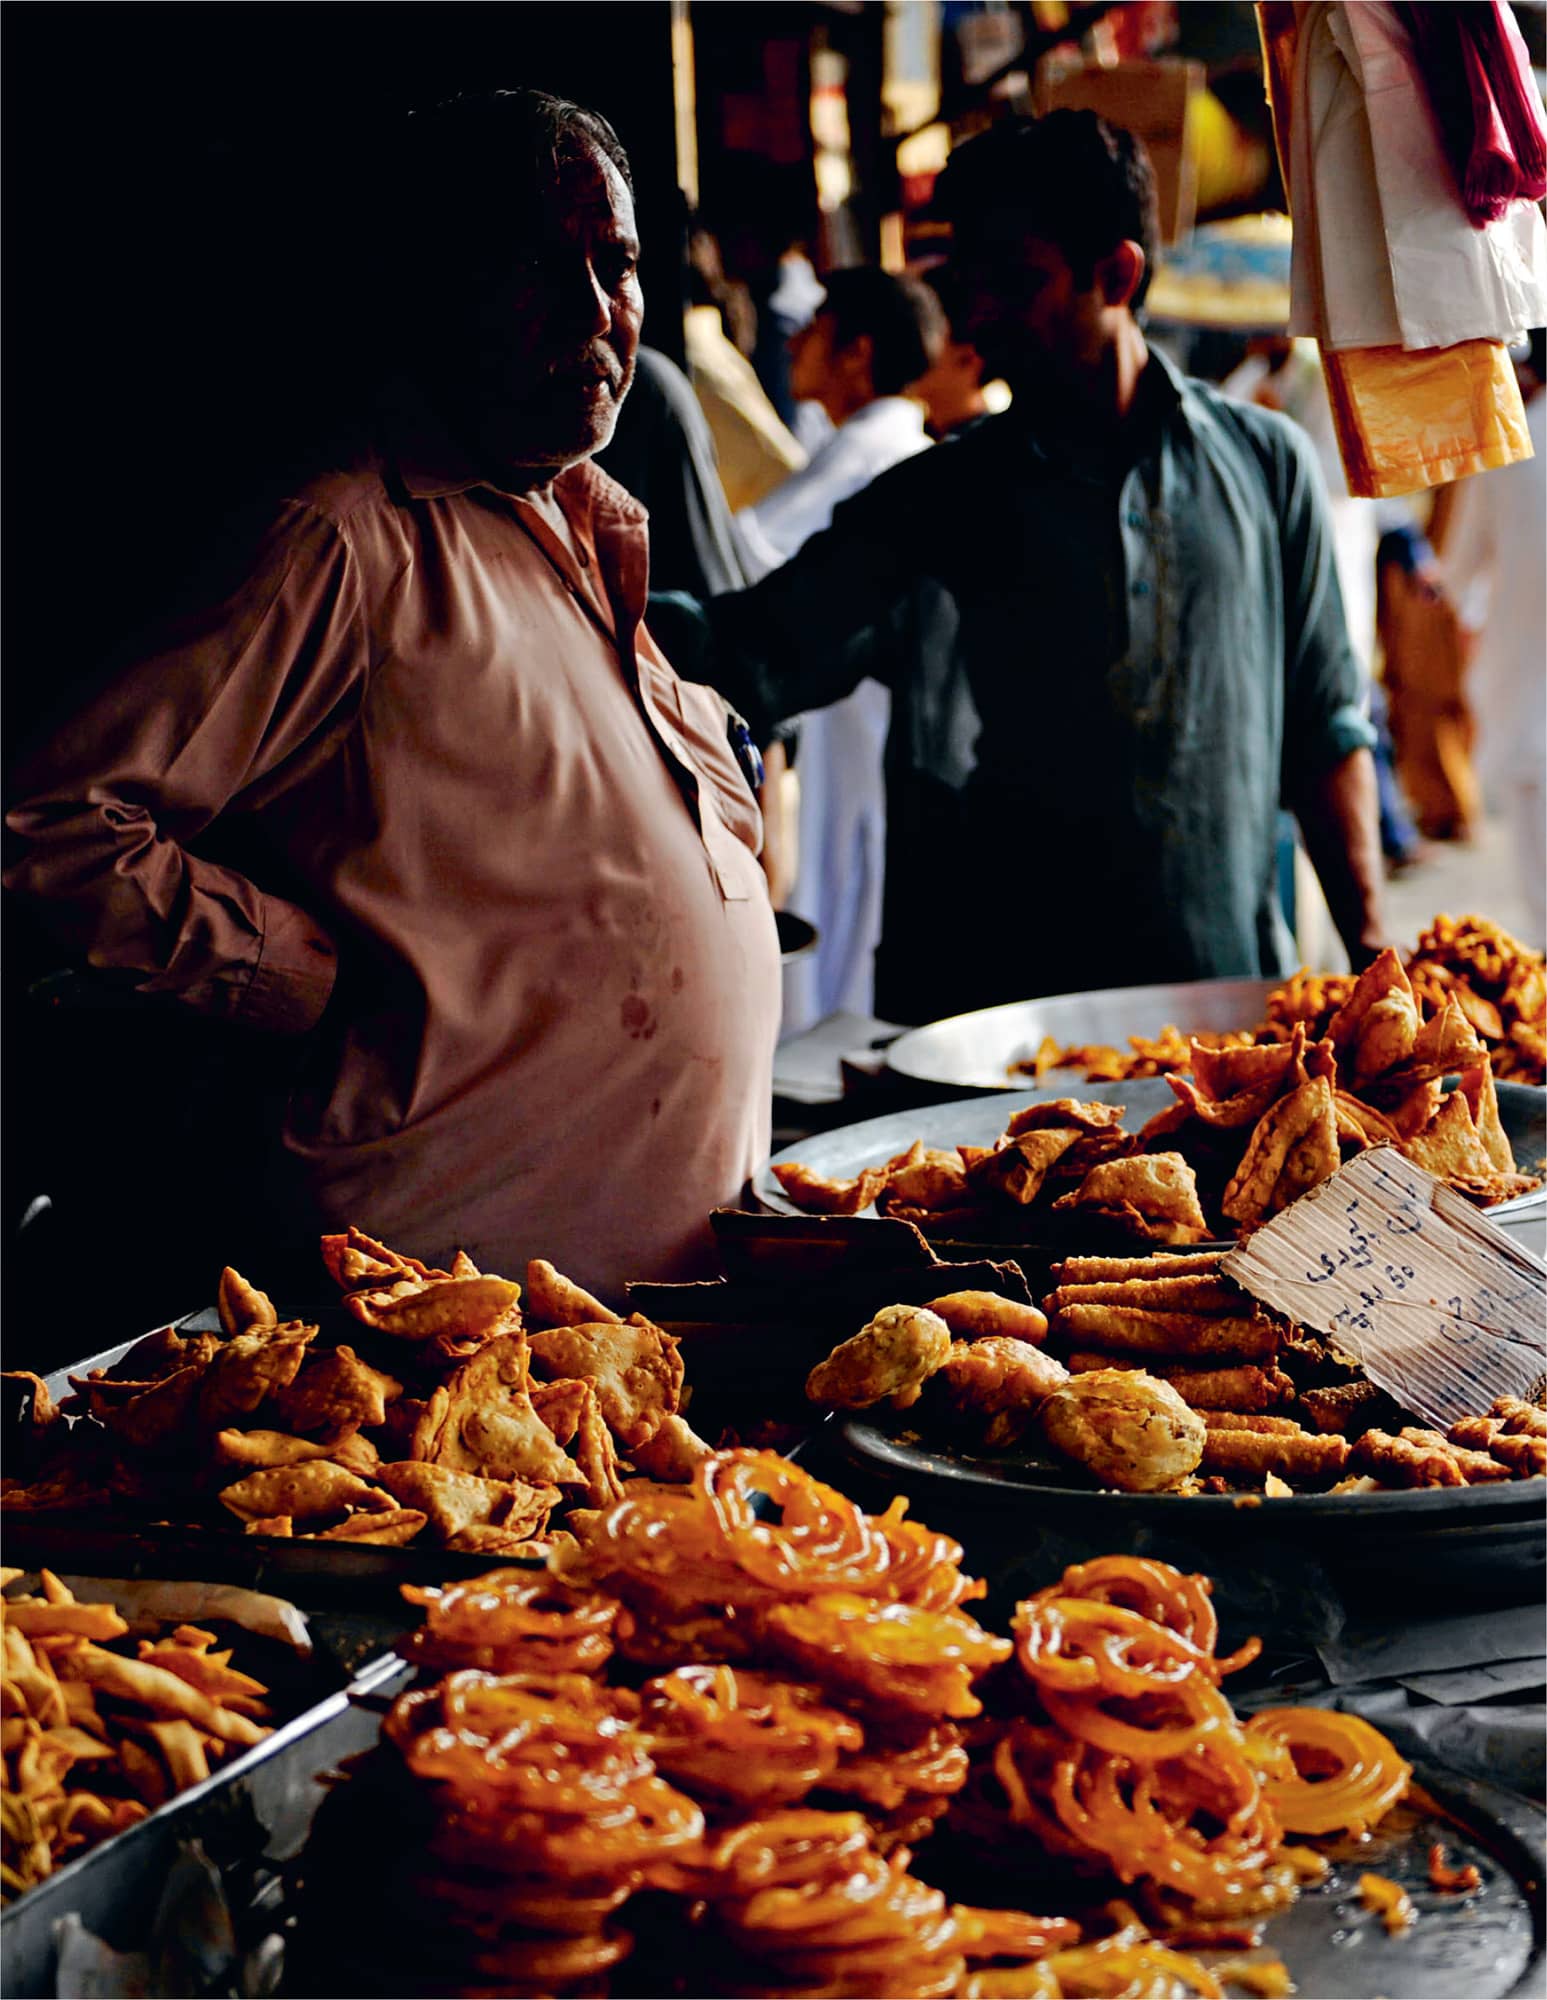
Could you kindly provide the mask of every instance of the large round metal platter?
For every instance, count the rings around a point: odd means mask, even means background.
[[[1014,1112],[1028,1105],[1069,1096],[1124,1105],[1124,1127],[1135,1132],[1152,1116],[1176,1101],[1163,1078],[1137,1079],[1119,1083],[1073,1083],[1065,1081],[1015,1093],[998,1093],[926,1105],[812,1135],[781,1150],[759,1168],[751,1183],[758,1201],[775,1213],[801,1214],[772,1173],[773,1165],[800,1162],[823,1178],[848,1179],[907,1150],[916,1139],[936,1148],[991,1145]],[[1497,1087],[1501,1121],[1521,1172],[1537,1173],[1547,1147],[1547,1089],[1501,1082]],[[1541,1205],[1540,1189],[1499,1204],[1486,1212],[1495,1220]],[[956,1242],[943,1215],[941,1232],[926,1231],[932,1242]],[[1005,1247],[1028,1239],[1045,1244],[1054,1240],[1047,1225],[1036,1239],[1002,1238]]]
[[[1263,979],[1235,979],[1152,985],[1067,994],[1005,1004],[952,1017],[910,1030],[888,1045],[887,1068],[919,1081],[978,1089],[1007,1090],[1025,1087],[1013,1065],[1032,1058],[1046,1036],[1063,1045],[1111,1045],[1125,1050],[1131,1036],[1154,1037],[1169,1023],[1185,1035],[1248,1030],[1265,1017],[1267,998],[1283,981]]]
[[[980,1456],[943,1435],[933,1438],[919,1406],[905,1413],[853,1415],[835,1425],[836,1480],[867,1503],[903,1493],[920,1519],[962,1540],[1006,1604],[1069,1564],[1123,1549],[1211,1575],[1220,1612],[1240,1637],[1257,1631],[1269,1645],[1297,1644],[1333,1636],[1346,1614],[1410,1616],[1416,1607],[1539,1600],[1547,1572],[1547,1488],[1541,1480],[1362,1494],[1299,1493],[1279,1500],[1250,1492],[1222,1495],[1137,1494],[1098,1488],[1074,1466],[1033,1451]]]

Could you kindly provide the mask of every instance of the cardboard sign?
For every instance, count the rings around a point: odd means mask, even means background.
[[[1480,1212],[1389,1146],[1362,1153],[1223,1258],[1224,1272],[1271,1308],[1333,1339],[1360,1361],[1370,1379],[1433,1427],[1444,1429],[1464,1416],[1480,1414],[1501,1394],[1529,1399],[1540,1392],[1547,1367],[1547,1266],[1488,1221]]]

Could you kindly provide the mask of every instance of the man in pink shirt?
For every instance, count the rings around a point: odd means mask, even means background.
[[[275,1257],[350,1221],[441,1264],[460,1245],[483,1267],[518,1275],[527,1257],[547,1257],[613,1298],[626,1277],[694,1274],[708,1258],[707,1218],[765,1154],[779,985],[776,936],[757,858],[760,822],[717,696],[677,678],[642,626],[648,565],[644,510],[588,461],[608,440],[633,374],[642,312],[629,166],[611,127],[593,113],[531,91],[457,100],[411,120],[398,170],[397,378],[369,445],[284,498],[229,593],[117,681],[27,763],[11,789],[7,878],[77,960],[210,1016],[300,1040],[290,1096],[272,1132],[231,1137],[253,1153],[255,1197]]]

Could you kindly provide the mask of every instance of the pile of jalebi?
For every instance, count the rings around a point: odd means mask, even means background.
[[[1206,1580],[1141,1558],[1113,1557],[1070,1568],[1059,1583],[1018,1605],[1012,1621],[1018,1666],[1036,1697],[1031,1709],[987,1730],[970,1806],[979,1833],[1018,1829],[1044,1850],[1135,1887],[1154,1920],[1197,1936],[1248,1923],[1294,1898],[1298,1880],[1322,1864],[1282,1845],[1282,1832],[1368,1828],[1402,1794],[1409,1771],[1382,1737],[1356,1718],[1314,1710],[1275,1710],[1243,1727],[1220,1690],[1220,1679],[1257,1655],[1255,1640],[1227,1659],[1215,1657],[1217,1626]]]
[[[981,1588],[960,1574],[958,1546],[903,1521],[900,1506],[874,1518],[771,1453],[718,1453],[690,1487],[635,1494],[579,1526],[585,1563],[567,1562],[568,1582],[507,1570],[438,1591],[406,1590],[427,1621],[404,1649],[432,1678],[397,1699],[373,1751],[322,1809],[306,1869],[321,1946],[313,1990],[583,1995],[627,1992],[861,2000],[1218,1996],[1222,1987],[1197,1961],[1157,1941],[1124,1904],[1091,1941],[1069,1919],[959,1905],[913,1870],[913,1849],[961,1799],[970,1769],[960,1718],[977,1718],[1002,1825],[1146,1891],[1153,1907],[1188,1923],[1258,1912],[1293,1892],[1271,1788],[1285,1798],[1284,1824],[1368,1824],[1379,1802],[1325,1732],[1345,1719],[1274,1711],[1243,1733],[1217,1686],[1253,1649],[1220,1661],[1207,1583],[1154,1563],[1119,1557],[1082,1566],[1017,1609],[1020,1708],[1008,1722],[985,1717],[972,1683],[1012,1651],[956,1608]],[[356,1903],[375,1828],[392,1827],[389,1858],[370,1863],[378,1923],[341,1958],[337,1910]],[[1337,1762],[1310,1807],[1296,1792]],[[716,1629],[736,1657],[711,1656]],[[665,1657],[685,1632],[689,1656]]]

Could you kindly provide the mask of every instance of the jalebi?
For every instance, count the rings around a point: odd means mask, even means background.
[[[1375,1824],[1405,1794],[1412,1770],[1386,1738],[1356,1715],[1311,1707],[1265,1709],[1251,1717],[1247,1730],[1287,1750],[1293,1768],[1267,1777],[1265,1792],[1280,1823],[1293,1832],[1313,1834],[1344,1830],[1359,1835]]]

